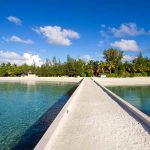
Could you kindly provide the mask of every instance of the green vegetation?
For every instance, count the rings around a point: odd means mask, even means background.
[[[123,51],[116,49],[111,48],[103,51],[105,61],[96,61],[92,60],[87,63],[85,62],[81,59],[75,59],[71,57],[68,54],[67,58],[67,62],[62,63],[55,58],[57,57],[53,57],[51,61],[47,58],[45,62],[41,67],[39,67],[34,64],[30,66],[26,64],[19,66],[15,64],[6,63],[2,63],[0,66],[0,76],[6,76],[4,77],[11,76],[16,76],[27,75],[29,71],[36,74],[38,76],[46,76],[44,77],[53,76],[67,76],[74,77],[79,76],[84,77],[99,76],[106,73],[107,77],[124,77],[145,76],[150,76],[150,59],[146,57],[143,57],[141,51],[139,54],[132,62],[127,61],[125,62],[122,61],[123,57]]]

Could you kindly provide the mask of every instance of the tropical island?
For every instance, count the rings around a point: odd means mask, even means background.
[[[17,76],[23,76],[28,74],[28,72],[31,72],[35,74],[40,77],[47,77],[54,76],[58,77],[62,76],[75,77],[79,76],[82,77],[90,77],[104,75],[104,74],[108,77],[132,77],[139,76],[137,77],[146,76],[150,76],[150,58],[146,57],[143,56],[141,51],[140,51],[138,56],[136,57],[131,61],[123,61],[123,57],[124,55],[123,51],[122,51],[118,49],[110,48],[108,49],[103,51],[104,59],[104,61],[91,60],[89,61],[88,62],[80,58],[76,59],[73,58],[69,55],[67,55],[67,61],[62,63],[55,57],[54,56],[52,60],[46,59],[45,63],[40,66],[36,66],[35,64],[31,65],[24,64],[19,66],[20,65],[8,63],[2,63],[0,66],[0,76],[2,77]]]
[[[150,150],[150,50],[149,46],[150,36],[150,1],[146,0],[37,0],[12,0],[1,0],[0,3],[0,105],[0,150]]]

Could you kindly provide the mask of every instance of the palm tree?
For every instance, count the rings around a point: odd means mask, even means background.
[[[114,63],[112,61],[108,61],[107,63],[108,71],[109,69],[111,75],[112,71],[115,67]]]
[[[102,61],[100,61],[99,64],[99,69],[98,69],[100,73],[101,70],[104,75],[106,64],[106,63]]]

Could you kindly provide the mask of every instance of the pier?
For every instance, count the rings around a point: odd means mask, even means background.
[[[104,91],[104,89],[89,78],[85,78],[80,84],[65,106],[56,118],[43,137],[39,142],[35,148],[35,150],[52,150],[124,150],[134,149],[137,150],[150,150],[150,129],[148,125],[150,120],[148,116],[145,118],[147,122],[143,123],[139,121],[135,114],[133,114],[129,111],[125,109],[111,97],[108,93]]]

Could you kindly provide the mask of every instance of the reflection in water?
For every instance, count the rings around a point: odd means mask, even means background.
[[[150,116],[150,86],[119,86],[115,87],[106,87],[109,89],[113,92],[115,93],[133,105],[139,109],[146,114]]]

